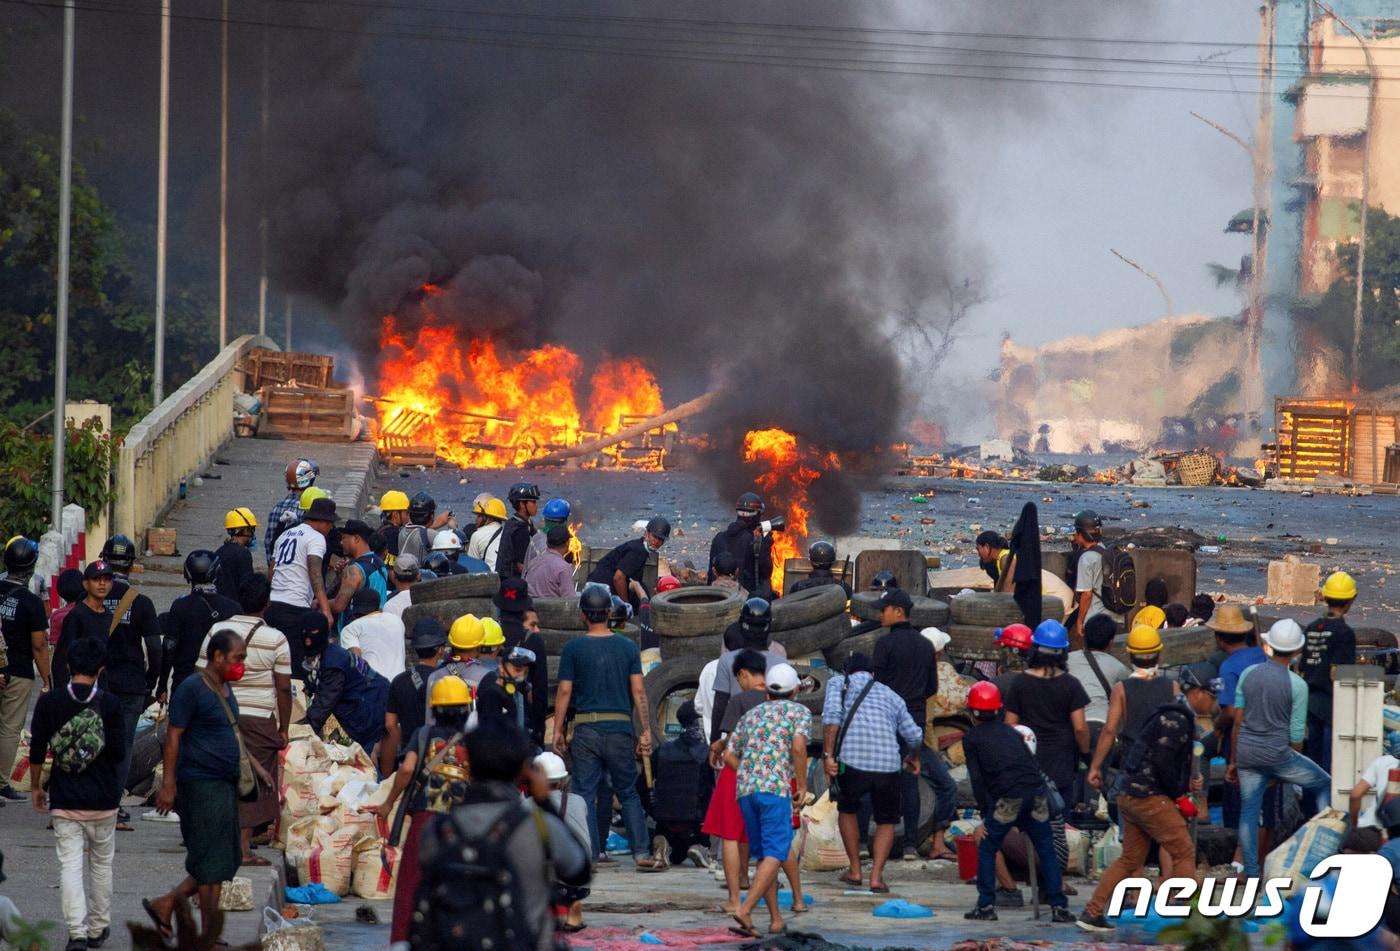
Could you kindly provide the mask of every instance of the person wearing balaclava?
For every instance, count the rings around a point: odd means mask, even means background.
[[[329,641],[329,624],[324,615],[307,611],[299,633],[303,645],[307,689],[313,699],[303,721],[318,735],[333,714],[341,727],[367,753],[371,753],[384,731],[384,717],[389,691],[389,682],[373,670],[364,659]]]

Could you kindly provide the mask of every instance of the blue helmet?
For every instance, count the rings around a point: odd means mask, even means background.
[[[544,505],[542,512],[543,518],[548,521],[566,522],[571,515],[571,507],[567,500],[560,498],[553,498]]]
[[[1036,646],[1053,649],[1067,649],[1069,645],[1068,634],[1064,625],[1058,621],[1051,619],[1040,622],[1033,633],[1032,642]]]

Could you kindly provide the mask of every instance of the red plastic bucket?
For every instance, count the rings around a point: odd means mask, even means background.
[[[962,881],[970,881],[976,878],[978,869],[978,846],[971,835],[962,835],[955,838],[959,877]]]

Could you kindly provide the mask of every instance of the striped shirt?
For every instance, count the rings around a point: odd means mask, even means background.
[[[277,699],[273,674],[291,677],[291,653],[286,639],[281,631],[267,625],[259,618],[241,614],[213,625],[200,648],[196,669],[202,669],[206,664],[209,639],[217,632],[227,630],[237,634],[244,640],[247,648],[246,669],[243,679],[230,684],[241,716],[267,718],[277,715]]]

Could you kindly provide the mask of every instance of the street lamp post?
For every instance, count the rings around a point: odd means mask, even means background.
[[[65,0],[64,14],[60,148],[59,217],[57,260],[56,343],[54,367],[55,385],[53,428],[51,528],[61,530],[64,495],[66,409],[66,376],[68,328],[72,159],[72,121],[74,86],[75,0]]]
[[[166,306],[168,194],[169,98],[171,0],[161,0],[159,94],[157,221],[155,335],[153,405],[160,405],[164,396],[164,365]]]

